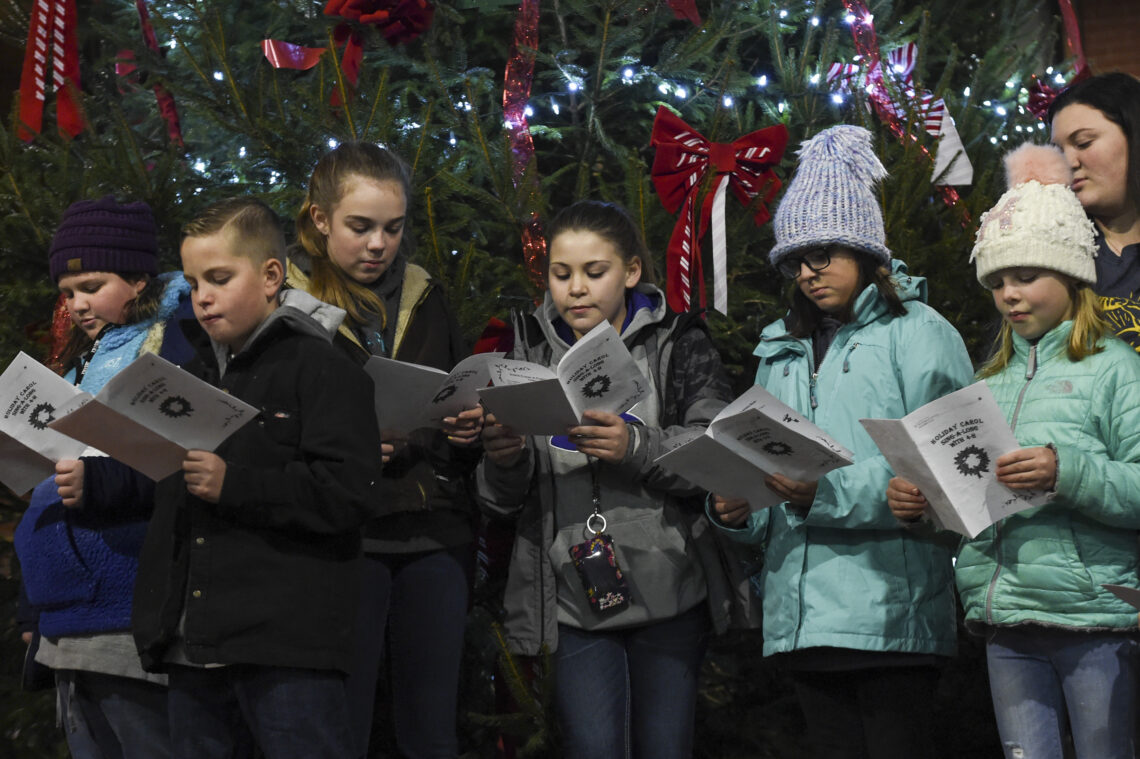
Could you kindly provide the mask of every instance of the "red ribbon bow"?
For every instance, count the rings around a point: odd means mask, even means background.
[[[652,180],[663,205],[671,214],[683,209],[674,228],[667,251],[667,295],[670,308],[681,313],[690,310],[693,280],[697,281],[701,307],[706,303],[699,242],[711,222],[713,240],[714,308],[727,315],[727,288],[724,201],[729,186],[742,204],[747,205],[759,196],[761,202],[753,218],[758,227],[771,217],[766,207],[782,185],[772,170],[781,160],[788,141],[787,128],[781,124],[752,132],[728,144],[712,143],[667,109],[660,106],[653,126],[651,144],[657,149],[652,169]],[[699,228],[695,218],[697,190],[709,170],[717,174],[702,204]]]

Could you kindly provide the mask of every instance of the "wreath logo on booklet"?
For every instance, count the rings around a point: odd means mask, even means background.
[[[54,413],[56,409],[51,404],[45,402],[37,405],[29,415],[28,422],[32,427],[38,430],[45,430],[51,422],[55,421]]]
[[[183,397],[175,395],[171,395],[162,401],[159,406],[159,412],[170,418],[179,418],[191,416],[193,408],[189,401]]]

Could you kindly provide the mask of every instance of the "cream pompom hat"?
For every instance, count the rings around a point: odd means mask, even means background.
[[[985,279],[994,272],[1013,267],[1031,267],[1042,268],[1065,274],[1090,285],[1096,282],[1094,257],[1096,253],[1095,228],[1071,188],[1072,171],[1060,150],[1053,146],[1025,144],[1008,154],[1005,159],[1008,189],[993,208],[983,214],[970,261],[976,263],[977,280],[985,286]]]

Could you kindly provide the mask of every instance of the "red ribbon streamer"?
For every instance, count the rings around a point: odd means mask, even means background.
[[[27,44],[21,78],[18,135],[23,141],[31,141],[41,130],[46,93],[54,89],[56,93],[56,116],[58,129],[62,136],[74,138],[83,130],[83,121],[77,100],[80,84],[78,50],[76,38],[77,16],[75,0],[37,0],[33,6]],[[49,57],[51,64],[51,82],[47,78]]]
[[[656,151],[651,173],[654,185],[664,207],[671,213],[681,210],[667,249],[667,299],[672,309],[683,313],[691,309],[692,282],[697,282],[701,308],[706,304],[705,289],[701,262],[700,241],[709,225],[716,189],[725,181],[742,204],[747,205],[759,196],[761,202],[753,217],[758,227],[771,218],[765,204],[771,202],[782,184],[772,170],[780,162],[788,141],[787,128],[781,124],[748,133],[729,144],[712,143],[665,107],[659,107],[654,121],[651,142]],[[710,169],[716,174],[715,187],[705,195],[698,227],[695,216],[698,189]]]
[[[155,93],[158,110],[167,125],[168,136],[173,143],[179,146],[184,146],[178,113],[172,94],[161,84],[156,84],[153,89]],[[158,43],[157,38],[150,20],[145,0],[136,0],[136,6],[145,43],[148,49],[162,56],[163,52]]]
[[[881,59],[872,15],[862,0],[843,0],[848,13],[856,17],[851,26],[856,50],[867,64],[868,78],[871,72],[881,69]],[[905,110],[901,111],[892,101],[885,87],[872,87],[868,95],[881,120],[902,143],[909,139],[917,143],[916,136],[908,131],[904,122]],[[953,207],[959,204],[960,196],[954,188],[948,185],[936,185],[937,190],[947,205]],[[933,163],[934,159],[923,145],[917,145],[918,149]]]
[[[316,48],[307,47],[279,40],[263,39],[261,46],[264,56],[273,67],[278,69],[307,70],[315,66],[328,48],[324,47]],[[363,47],[358,33],[347,24],[339,24],[333,32],[334,45],[344,48],[340,66],[348,86],[355,87],[358,81],[363,58]],[[339,90],[334,90],[330,96],[330,105],[336,107],[343,104]]]
[[[513,39],[505,70],[503,101],[504,117],[510,140],[512,159],[512,175],[516,189],[524,179],[528,168],[532,170],[525,196],[532,209],[539,191],[537,177],[534,173],[534,146],[525,111],[531,93],[538,40],[538,28],[540,0],[521,0],[515,23]],[[546,256],[546,245],[537,213],[532,213],[521,233],[524,260],[529,278],[539,289],[544,287],[544,263]]]
[[[318,48],[306,47],[283,41],[268,39],[263,39],[262,45],[263,54],[273,67],[297,70],[307,70],[315,66],[327,48],[323,47]]]

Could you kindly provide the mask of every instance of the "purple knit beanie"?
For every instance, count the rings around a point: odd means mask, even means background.
[[[56,282],[65,273],[100,271],[119,273],[134,273],[157,274],[157,236],[154,216],[149,206],[143,202],[118,204],[110,194],[96,201],[80,201],[73,204],[65,211],[51,243],[49,262],[51,278]]]

